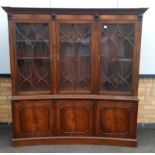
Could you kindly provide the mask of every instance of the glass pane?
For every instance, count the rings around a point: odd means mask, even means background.
[[[59,63],[60,69],[60,73],[59,85],[60,91],[70,91],[75,92],[86,91],[90,91],[90,66],[91,46],[91,25],[89,24],[66,24],[62,23],[64,24],[60,24],[59,33],[59,47],[60,65]]]
[[[50,91],[50,63],[49,42],[49,38],[48,34],[49,34],[48,24],[44,23],[17,23],[16,26],[16,43],[17,63],[17,78],[18,90],[21,92],[32,91],[30,92],[45,91]]]
[[[132,79],[132,60],[133,56],[134,40],[134,34],[135,36],[134,28],[134,24],[102,24],[102,28],[101,51],[101,90],[104,91],[124,91],[126,92],[131,91]]]

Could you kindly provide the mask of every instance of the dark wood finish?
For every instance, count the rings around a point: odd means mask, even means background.
[[[41,137],[50,136],[54,135],[54,128],[55,124],[54,123],[55,117],[53,105],[50,101],[43,101],[39,100],[39,101],[16,101],[16,102],[12,104],[13,111],[13,124],[14,136],[15,138],[34,137]]]
[[[93,128],[95,124],[94,123],[95,119],[93,117],[94,112],[93,103],[86,101],[78,101],[74,100],[76,101],[61,101],[57,103],[57,127],[58,135],[63,136],[92,136],[93,134]]]
[[[137,141],[135,139],[115,138],[111,138],[93,137],[77,137],[73,136],[75,137],[50,137],[44,138],[30,138],[16,139],[12,139],[12,145],[15,146],[35,145],[38,144],[38,145],[47,144],[87,144],[104,145],[121,146],[132,147],[136,147],[137,145]]]
[[[12,79],[12,97],[13,137],[12,142],[13,146],[17,146],[39,144],[102,144],[124,146],[137,146],[136,133],[138,102],[137,94],[138,88],[138,79],[141,35],[142,25],[142,15],[147,10],[146,8],[132,9],[67,9],[45,8],[20,8],[2,7],[8,14],[9,26],[10,56]]]
[[[133,79],[134,77],[133,84],[133,95],[136,96],[138,95],[138,91],[136,90],[138,90],[138,86],[139,76],[137,73],[139,73],[139,66],[140,60],[139,62],[140,58],[140,53],[141,39],[142,25],[142,21],[138,21],[136,24],[136,29],[137,29],[136,33],[136,37],[135,41],[136,39],[136,44],[134,54],[133,73]]]
[[[99,95],[38,95],[32,96],[32,95],[30,96],[14,96],[12,97],[12,101],[21,100],[41,100],[39,99],[45,100],[52,99],[50,100],[61,99],[83,99],[95,101],[98,100],[115,100],[130,101],[138,101],[137,97],[131,96],[133,97],[129,96],[111,96],[105,95],[107,96]]]
[[[137,106],[136,102],[123,101],[105,101],[101,102],[98,102],[97,107],[97,117],[96,132],[98,136],[109,137],[129,138],[136,138],[136,128],[137,110]]]

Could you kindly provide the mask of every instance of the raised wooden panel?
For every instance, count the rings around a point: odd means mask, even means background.
[[[25,134],[28,133],[39,133],[48,132],[49,125],[48,118],[47,120],[49,113],[49,112],[48,108],[38,107],[39,108],[35,107],[23,107],[19,112],[20,118],[20,122],[19,122],[21,125],[21,132]],[[28,123],[23,123],[23,122],[27,122]]]
[[[75,131],[82,132],[88,132],[89,128],[89,113],[88,109],[87,109],[83,107],[78,107],[74,108],[72,107],[68,107],[66,108],[62,108],[61,111],[60,115],[64,118],[61,119],[61,122],[62,128],[65,133],[68,132],[77,132]],[[67,121],[62,121],[65,120]],[[80,117],[79,115],[80,113]]]
[[[107,107],[103,108],[100,112],[100,117],[101,129],[104,134],[128,134],[129,124],[129,113],[128,109],[124,108],[116,108]]]
[[[82,136],[88,136],[92,135],[93,125],[93,108],[92,103],[81,101],[65,101],[63,102],[59,102],[57,106],[57,116],[58,134],[61,135],[66,135],[71,136],[75,135]]]
[[[48,136],[53,135],[54,123],[54,115],[52,103],[50,102],[44,101],[46,102],[38,101],[20,101],[22,102],[17,102],[13,104],[13,108],[15,112],[12,113],[15,115],[14,120],[15,118],[13,127],[15,132],[15,137],[29,137],[44,136]]]
[[[132,132],[136,130],[136,120],[137,108],[137,104],[135,103],[130,102],[126,101],[106,101],[102,102],[99,102],[97,106],[97,127],[96,125],[97,129],[96,131],[99,136],[118,137],[130,137],[134,136],[134,132]]]

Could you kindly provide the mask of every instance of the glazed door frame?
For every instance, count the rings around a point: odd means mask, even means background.
[[[101,37],[101,24],[134,24],[134,41],[133,50],[132,67],[132,77],[131,90],[127,92],[123,91],[100,91],[100,86],[101,68],[101,49],[101,40],[100,42],[98,45],[98,49],[99,49],[97,54],[98,58],[98,64],[97,69],[99,74],[98,74],[97,78],[98,84],[97,93],[103,95],[115,95],[119,96],[122,95],[127,96],[131,96],[131,95],[135,96],[137,95],[138,83],[138,77],[139,65],[140,47],[140,43],[141,29],[141,21],[134,20],[128,21],[130,20],[124,20],[118,19],[120,20],[101,20],[97,23],[100,25],[99,28],[99,38],[102,38]],[[102,39],[98,39],[100,40]]]
[[[34,20],[34,18],[33,17],[25,16],[26,20],[22,18],[24,17],[19,15],[18,14],[17,18],[9,20],[9,30],[10,41],[9,39],[10,47],[10,61],[11,65],[12,89],[12,94],[15,95],[27,95],[44,94],[48,94],[53,92],[53,81],[52,77],[53,71],[54,62],[53,61],[51,62],[52,59],[54,54],[53,45],[51,44],[53,37],[52,37],[55,32],[51,29],[52,25],[51,24],[51,20],[45,18],[45,19],[40,20],[39,15],[35,17],[39,17]],[[18,58],[17,60],[16,37],[16,28],[15,28],[18,23],[22,24],[25,23],[30,24],[28,23],[39,24],[47,24],[49,33],[48,32],[49,48],[49,68],[50,84],[49,82],[50,87],[49,91],[39,92],[40,91],[35,92],[31,91],[20,92],[17,87],[17,77],[18,79],[17,70],[17,64]],[[15,16],[16,18],[16,15]]]
[[[95,85],[96,79],[94,74],[93,74],[95,71],[95,55],[96,47],[95,42],[96,44],[95,37],[96,34],[95,29],[95,25],[94,16],[90,15],[57,15],[56,20],[56,36],[57,40],[56,53],[57,58],[56,59],[56,73],[57,85],[56,92],[59,94],[91,94],[95,92]],[[91,45],[90,47],[91,51],[90,56],[90,90],[87,91],[89,92],[84,92],[80,91],[70,92],[60,91],[59,82],[60,75],[59,77],[60,72],[59,63],[60,63],[59,48],[60,48],[59,43],[60,39],[59,38],[59,27],[61,23],[64,24],[90,24],[91,26],[91,36],[90,41]]]

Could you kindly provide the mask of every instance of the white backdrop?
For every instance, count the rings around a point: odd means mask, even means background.
[[[154,40],[155,32],[155,23],[153,19],[155,18],[155,0],[102,0],[28,0],[24,1],[18,0],[0,0],[0,6],[5,6],[26,7],[43,7],[64,8],[128,8],[145,7],[149,7],[149,10],[144,14],[143,23],[143,24],[141,51],[140,72],[140,74],[155,74],[155,38]],[[8,37],[8,29],[7,16],[5,12],[0,8],[0,74],[9,74],[10,72],[9,48]]]

